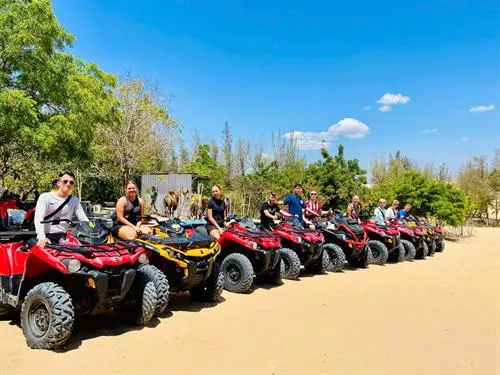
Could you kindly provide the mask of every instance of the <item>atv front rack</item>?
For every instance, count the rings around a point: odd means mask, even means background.
[[[143,246],[135,242],[126,240],[120,240],[113,243],[103,244],[99,245],[87,244],[76,245],[66,244],[51,244],[47,245],[47,249],[48,248],[61,251],[65,251],[81,253],[110,252],[124,250],[128,250],[133,253],[139,250]]]
[[[182,249],[186,249],[204,247],[210,247],[215,240],[210,237],[206,236],[195,235],[188,237],[163,237],[155,235],[151,235],[147,236],[141,236],[140,239],[145,241],[177,248]]]

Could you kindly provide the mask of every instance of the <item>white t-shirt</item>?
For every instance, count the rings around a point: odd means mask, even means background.
[[[392,207],[389,207],[386,211],[386,215],[387,219],[392,220],[390,219],[395,219],[397,213],[395,213]]]
[[[62,222],[57,225],[51,224],[42,224],[41,221],[48,215],[55,211],[67,198],[59,197],[52,192],[47,192],[40,195],[37,202],[35,210],[35,216],[34,220],[35,224],[35,228],[37,235],[37,239],[46,239],[46,233],[55,233],[67,231],[69,224],[65,222]],[[90,221],[85,214],[78,198],[73,196],[65,206],[57,213],[48,220],[63,219],[67,219],[71,220],[76,216],[79,221]]]

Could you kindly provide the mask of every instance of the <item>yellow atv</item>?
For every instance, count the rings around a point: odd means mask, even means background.
[[[170,291],[189,291],[193,300],[203,302],[216,302],[222,292],[224,284],[224,277],[219,264],[215,261],[220,252],[220,248],[216,241],[210,236],[197,233],[187,238],[186,230],[177,219],[161,221],[154,217],[147,216],[143,219],[156,223],[152,226],[153,234],[135,239],[146,248],[146,253],[149,257],[149,261],[163,272],[167,277],[170,287]]]

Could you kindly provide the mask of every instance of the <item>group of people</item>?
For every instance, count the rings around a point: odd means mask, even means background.
[[[411,205],[412,204],[406,203],[403,209],[399,209],[399,200],[393,200],[391,207],[386,209],[386,199],[380,198],[378,204],[374,211],[374,217],[376,221],[381,224],[389,224],[393,220],[403,219],[407,219],[410,217]],[[359,196],[355,195],[352,199],[352,202],[348,206],[346,212],[346,216],[352,219],[359,220],[361,209]]]
[[[69,226],[63,221],[55,225],[41,223],[47,219],[70,218],[76,216],[80,223],[88,223],[89,221],[78,199],[71,194],[75,184],[75,176],[70,170],[59,174],[58,178],[54,181],[52,191],[41,194],[37,202],[35,212],[35,227],[37,235],[37,244],[42,247],[51,241],[47,238],[47,233],[54,232],[65,232]],[[284,208],[279,207],[277,196],[274,192],[270,192],[266,201],[260,205],[260,218],[262,230],[270,230],[273,223],[281,216],[286,217],[295,217],[306,227],[313,229],[322,215],[332,216],[332,210],[324,211],[316,191],[310,191],[308,201],[303,196],[304,192],[301,184],[295,184],[293,193],[283,199]],[[139,197],[137,187],[134,182],[128,182],[125,188],[125,195],[118,199],[113,217],[115,223],[114,234],[122,239],[132,240],[141,235],[151,234],[151,228],[141,222],[144,215],[144,200]],[[211,190],[211,198],[208,202],[205,217],[207,224],[207,231],[213,238],[218,239],[224,231],[227,215],[227,206],[221,197],[222,191],[219,185],[214,185]],[[399,202],[394,200],[391,207],[385,210],[386,200],[381,198],[374,213],[376,220],[382,224],[389,223],[391,220],[410,217],[411,204],[406,204],[403,209],[399,209]],[[359,196],[355,195],[346,210],[346,217],[359,220],[361,209]],[[155,188],[153,192],[156,201],[157,192]]]

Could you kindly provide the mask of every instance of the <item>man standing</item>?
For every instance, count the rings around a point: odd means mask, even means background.
[[[353,196],[352,201],[348,206],[346,212],[347,217],[351,219],[354,219],[359,221],[360,209],[361,209],[360,204],[360,200],[358,195],[354,195],[356,196]]]
[[[72,220],[75,215],[80,222],[88,223],[89,220],[85,214],[78,198],[70,195],[72,191],[75,181],[75,175],[71,172],[61,172],[55,184],[58,189],[43,193],[39,197],[36,205],[34,223],[37,236],[37,245],[43,248],[46,244],[50,242],[46,235],[51,232],[56,233],[66,232],[69,226],[67,222],[60,222],[58,225],[44,224],[40,222],[44,220],[67,219]]]
[[[392,206],[387,209],[386,212],[386,219],[390,221],[391,220],[396,220],[398,213],[399,201],[397,200],[393,200],[392,205]]]
[[[288,217],[292,215],[280,209],[276,202],[276,194],[270,191],[268,201],[263,202],[260,208],[260,215],[261,225],[263,229],[267,230],[271,230],[271,225],[274,221],[278,219],[278,213],[283,214],[281,215]]]
[[[408,220],[410,216],[411,205],[407,203],[406,205],[405,203],[404,209],[401,209],[398,213],[398,219],[401,218],[405,220]]]
[[[288,205],[288,211],[290,215],[296,215],[300,222],[303,223],[303,211],[305,207],[305,203],[303,197],[302,199],[303,189],[300,184],[295,184],[294,189],[294,194],[291,194],[286,197],[283,202],[284,204]]]

